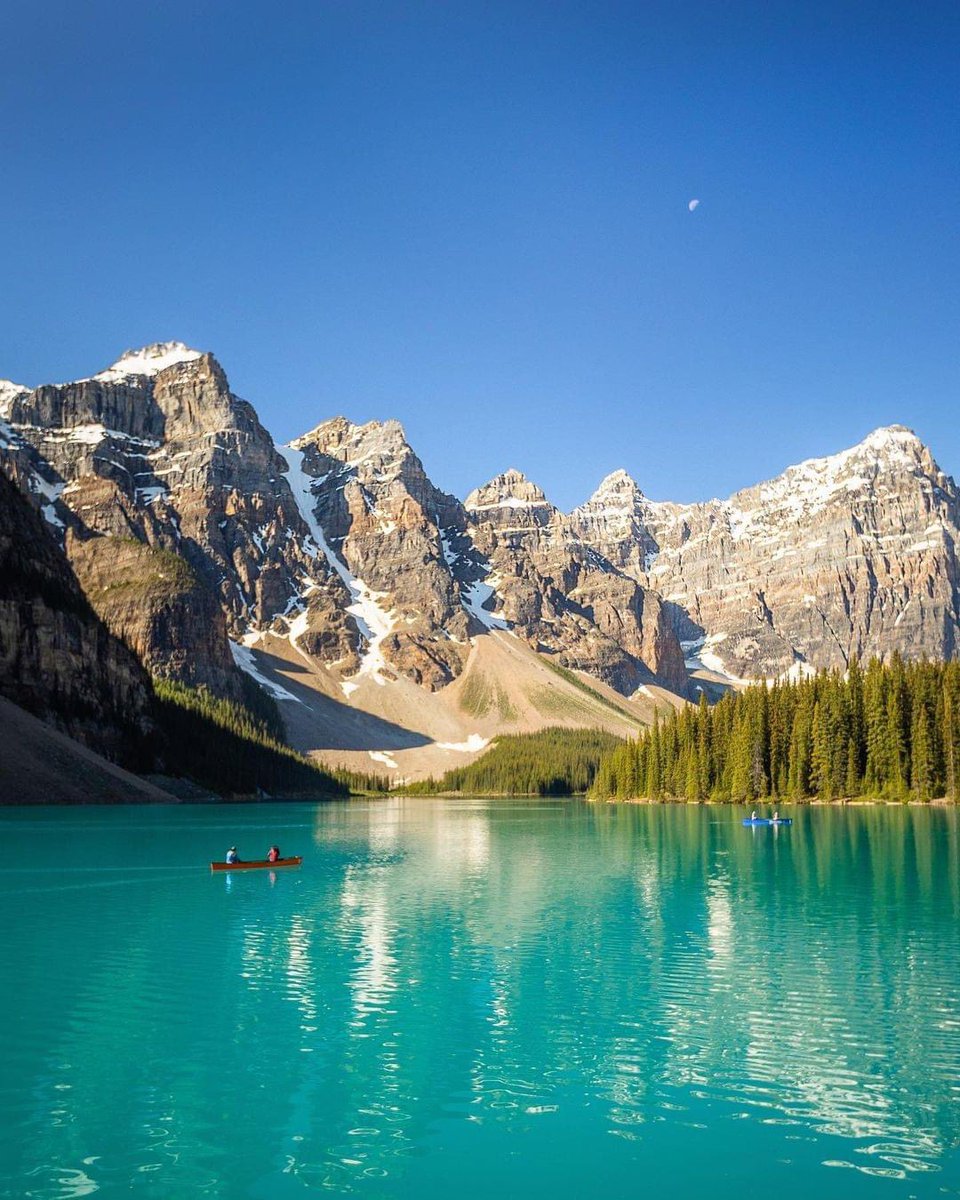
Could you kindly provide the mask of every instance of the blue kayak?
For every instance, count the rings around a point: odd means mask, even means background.
[[[771,826],[792,825],[792,818],[780,818],[776,820],[772,818],[744,818],[741,823],[745,826]]]

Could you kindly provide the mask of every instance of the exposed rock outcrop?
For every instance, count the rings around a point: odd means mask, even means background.
[[[111,634],[90,606],[67,561],[40,516],[10,479],[0,470],[0,695],[105,756],[134,769],[150,764],[148,745],[153,731],[149,680],[135,655]]]
[[[564,665],[589,671],[627,695],[655,674],[682,693],[687,683],[679,644],[655,597],[646,597],[640,584],[583,546],[540,489],[517,471],[509,471],[469,496],[465,505],[438,490],[429,480],[396,421],[357,426],[340,417],[319,426],[291,445],[289,478],[297,480],[305,517],[328,560],[355,598],[350,608],[362,629],[359,658],[347,671],[397,673],[435,691],[459,676],[469,652],[469,639],[489,628],[509,628]],[[318,625],[311,611],[310,629]]]
[[[32,389],[0,381],[0,453],[7,472],[33,500],[70,560],[92,605],[152,671],[237,696],[237,667],[255,668],[250,651],[269,642],[279,660],[294,660],[327,698],[330,723],[344,704],[395,720],[412,683],[430,695],[456,684],[485,633],[506,630],[557,665],[585,672],[639,703],[654,682],[678,696],[690,694],[688,669],[742,679],[844,665],[854,655],[954,656],[960,644],[960,576],[956,556],[960,511],[957,488],[915,436],[900,426],[878,431],[849,451],[789,468],[782,476],[721,501],[685,505],[651,501],[624,470],[609,475],[585,504],[565,515],[521,472],[509,469],[461,501],[435,488],[396,420],[358,425],[337,416],[278,450],[251,406],[233,394],[215,358],[175,342],[132,351],[92,379]],[[376,700],[377,688],[398,683],[395,701]]]
[[[956,554],[960,517],[956,484],[940,470],[929,451],[910,430],[895,426],[876,431],[851,450],[791,467],[774,480],[741,491],[728,500],[686,505],[648,501],[623,473],[609,478],[591,501],[573,514],[580,536],[662,594],[679,636],[687,642],[690,657],[738,677],[772,677],[799,668],[844,667],[852,656],[888,658],[895,650],[907,657],[949,658],[957,655],[960,626],[960,576]]]
[[[657,597],[611,557],[600,552],[581,537],[576,523],[549,504],[542,490],[513,469],[471,493],[466,501],[474,544],[490,563],[501,607],[498,612],[533,645],[557,655],[561,664],[591,673],[628,695],[654,677],[683,695],[688,682],[679,643]]]
[[[344,607],[347,599],[338,579],[303,548],[308,535],[283,474],[285,465],[250,405],[232,394],[216,359],[177,343],[164,343],[124,355],[115,365],[92,379],[7,394],[2,449],[17,468],[25,487],[47,502],[42,508],[49,522],[62,530],[64,545],[93,603],[113,630],[130,641],[149,668],[236,698],[240,686],[226,640],[299,608],[304,591],[324,592],[328,608]]]

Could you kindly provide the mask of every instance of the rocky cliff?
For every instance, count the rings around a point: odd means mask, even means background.
[[[852,450],[790,468],[779,477],[722,500],[687,505],[651,501],[624,470],[608,475],[588,502],[566,515],[520,472],[509,469],[460,501],[434,486],[397,421],[359,425],[337,416],[278,450],[250,404],[233,394],[216,359],[178,343],[161,343],[126,355],[91,379],[31,389],[0,381],[0,461],[42,513],[94,608],[150,670],[237,696],[239,667],[258,677],[279,701],[300,749],[368,751],[376,764],[415,745],[473,754],[496,726],[530,728],[552,718],[573,723],[609,719],[618,729],[649,717],[654,703],[675,702],[709,679],[721,683],[843,665],[854,655],[954,656],[960,627],[956,546],[960,517],[957,488],[915,436],[899,426],[877,431]]]
[[[336,417],[294,442],[286,453],[289,478],[315,540],[353,598],[348,608],[362,632],[356,659],[345,663],[345,676],[403,675],[435,691],[461,674],[473,638],[492,628],[508,629],[564,666],[584,670],[627,694],[655,678],[682,693],[687,681],[678,641],[657,597],[578,540],[568,521],[547,502],[540,489],[516,472],[509,472],[469,496],[465,505],[432,485],[396,421],[357,426]],[[308,605],[306,638],[321,636],[324,616]]]
[[[27,391],[10,384],[0,396],[0,450],[15,464],[25,487],[41,499],[44,516],[57,531],[92,604],[112,629],[130,643],[151,671],[207,686],[221,695],[237,696],[238,680],[228,641],[296,606],[305,589],[325,591],[333,610],[346,599],[338,579],[303,548],[308,535],[282,472],[285,465],[250,405],[232,394],[216,359],[176,343],[163,343],[124,355],[116,364],[90,379]]]
[[[112,760],[136,768],[149,764],[148,743],[153,731],[149,682],[135,655],[112,635],[93,611],[69,565],[42,518],[5,473],[0,470],[0,695]]]
[[[896,426],[877,430],[851,450],[791,467],[776,479],[742,490],[729,499],[686,505],[649,501],[625,472],[608,478],[588,504],[572,514],[580,537],[662,595],[676,630],[685,643],[690,665],[704,665],[736,677],[767,677],[824,667],[844,667],[852,656],[955,657],[960,627],[960,580],[956,552],[960,521],[957,487],[911,430]]]
[[[658,597],[612,557],[582,539],[575,523],[551,506],[540,488],[512,469],[469,495],[466,501],[475,546],[490,564],[501,617],[532,644],[555,654],[563,665],[578,668],[608,682],[623,694],[631,694],[655,676],[682,695],[688,682],[678,641]]]

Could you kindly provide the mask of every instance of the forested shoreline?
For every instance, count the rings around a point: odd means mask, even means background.
[[[761,683],[727,695],[711,708],[703,696],[698,707],[687,706],[656,722],[636,740],[621,745],[602,758],[590,795],[596,798],[707,801],[740,803],[867,798],[923,802],[942,797],[957,801],[960,788],[960,663],[905,662],[896,655],[888,665],[874,659],[864,670],[854,659],[846,672],[824,672],[798,682]]]
[[[599,729],[549,727],[532,733],[499,736],[487,751],[472,763],[450,770],[438,779],[433,777],[409,784],[402,789],[408,795],[523,795],[546,796],[585,794],[593,783],[600,760],[622,742],[616,736]]]

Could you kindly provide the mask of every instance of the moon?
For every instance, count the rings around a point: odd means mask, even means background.
[[[692,199],[688,204],[688,211],[692,212],[698,207],[700,203],[700,199]]]

